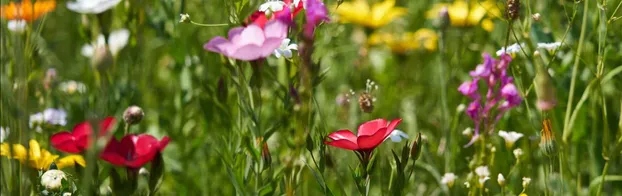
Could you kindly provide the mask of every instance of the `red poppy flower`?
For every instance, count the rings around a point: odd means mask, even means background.
[[[292,0],[284,0],[285,5],[283,5],[283,9],[279,11],[275,12],[268,19],[268,17],[264,12],[260,11],[256,11],[249,16],[244,22],[245,26],[250,24],[254,24],[259,26],[263,28],[267,22],[273,19],[278,18],[284,21],[288,21],[290,23],[293,18],[303,9],[303,2],[302,0],[298,2],[298,5],[295,5],[294,8],[293,13],[291,12],[290,7],[292,6],[293,2]]]
[[[154,159],[154,157],[164,149],[169,142],[170,138],[166,137],[159,141],[153,136],[146,134],[135,135],[135,134],[125,135],[120,142],[113,138],[108,144],[100,156],[100,158],[114,165],[132,168],[139,168]]]
[[[57,133],[51,136],[50,141],[52,146],[60,151],[68,153],[81,153],[89,147],[92,133],[93,133],[93,129],[90,122],[83,122],[76,125],[71,132],[66,131]],[[116,121],[115,117],[107,117],[99,123],[99,130],[98,137],[106,135],[112,128]]]
[[[332,133],[327,136],[333,141],[325,141],[325,144],[344,149],[357,151],[360,152],[364,152],[368,154],[375,148],[383,142],[392,133],[395,128],[403,119],[396,119],[392,121],[388,122],[384,119],[376,119],[365,123],[360,125],[358,129],[357,135],[355,135],[349,130],[341,130]]]

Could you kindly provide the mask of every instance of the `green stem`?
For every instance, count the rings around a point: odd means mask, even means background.
[[[606,161],[601,176],[601,182],[597,191],[597,196],[601,196],[602,190],[604,186],[605,180],[605,178],[607,174],[608,169],[610,164],[609,165],[609,161]]]
[[[580,62],[580,58],[582,51],[585,37],[587,22],[588,9],[589,5],[589,0],[585,0],[582,20],[581,31],[577,49],[575,56],[575,60],[572,71],[572,75],[569,94],[564,121],[564,126],[562,138],[563,144],[567,144],[570,133],[570,127],[568,126],[570,122],[570,115],[572,110],[572,106],[574,95],[576,85],[576,81],[578,72],[578,67]]]
[[[192,21],[190,21],[190,23],[198,26],[207,27],[214,27],[229,26],[229,24],[224,24],[226,23],[220,24],[205,24],[199,23]]]

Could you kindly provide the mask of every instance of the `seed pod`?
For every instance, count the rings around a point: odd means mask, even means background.
[[[539,110],[546,111],[552,109],[556,104],[556,94],[554,85],[551,77],[540,61],[540,57],[539,52],[536,51],[534,54],[534,58],[538,58],[539,59],[534,59],[536,63],[536,76],[535,81],[536,85],[535,85],[537,97],[537,101],[536,105]]]
[[[124,121],[128,124],[131,125],[139,123],[143,118],[144,117],[144,113],[142,109],[140,107],[136,106],[129,106],[125,111],[123,117]]]
[[[519,17],[520,7],[520,0],[507,0],[506,3],[506,15],[509,20],[515,20]]]

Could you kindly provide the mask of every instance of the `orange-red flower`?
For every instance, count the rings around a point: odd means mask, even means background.
[[[1,14],[2,18],[9,20],[23,20],[31,22],[37,19],[45,14],[54,10],[56,6],[56,0],[45,0],[37,1],[33,3],[29,0],[25,0],[20,3],[10,2],[9,4],[1,6]]]

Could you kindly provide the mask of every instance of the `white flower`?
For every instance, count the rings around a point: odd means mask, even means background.
[[[466,105],[464,104],[459,104],[456,109],[457,112],[459,113],[463,112],[466,108]]]
[[[471,136],[473,132],[472,128],[469,127],[467,128],[464,130],[463,130],[462,134],[467,137],[470,137]]]
[[[403,138],[404,139],[408,139],[409,138],[407,134],[400,130],[394,130],[389,136],[387,139],[390,138],[391,141],[394,142],[401,142]]]
[[[520,52],[522,47],[526,46],[524,45],[526,44],[522,43],[519,46],[518,42],[507,47],[507,51],[504,46],[499,50],[496,53],[497,56],[501,56],[504,53],[511,54],[515,54]]]
[[[63,171],[54,169],[55,170],[49,170],[44,173],[41,177],[41,185],[43,185],[48,191],[52,191],[57,190],[62,186],[62,180],[67,178]]]
[[[530,184],[531,180],[531,178],[525,177],[523,177],[522,180],[523,180],[522,184],[523,188],[525,188]]]
[[[467,189],[470,188],[470,183],[468,182],[464,182],[464,184]]]
[[[25,31],[27,26],[27,22],[24,20],[11,20],[7,22],[7,27],[10,31],[18,33],[21,33]]]
[[[518,148],[514,150],[513,149],[513,153],[515,157],[517,160],[521,158],[520,157],[524,154],[523,153],[522,149]]]
[[[32,129],[34,127],[33,126],[41,124],[41,123],[45,123],[53,125],[59,125],[63,126],[67,124],[66,117],[67,119],[67,114],[64,110],[60,109],[48,108],[42,112],[31,115],[29,119],[29,124]],[[36,127],[36,131],[40,132],[41,131],[40,127]]]
[[[259,11],[263,12],[267,15],[271,15],[273,11],[274,12],[280,11],[282,10],[285,3],[281,1],[270,1],[272,0],[268,1],[259,6]]]
[[[505,184],[505,180],[504,176],[500,173],[498,175],[497,181],[500,186],[504,186]]]
[[[150,175],[150,173],[146,168],[142,167],[139,169],[139,175],[148,176]]]
[[[71,81],[66,81],[59,84],[59,89],[64,92],[70,94],[72,94],[76,92],[81,93],[87,92],[86,91],[86,85],[80,82],[75,82],[77,81],[69,80]]]
[[[552,51],[561,46],[561,42],[554,42],[552,43],[537,43],[537,48],[540,49],[544,49],[550,51]]]
[[[185,13],[186,14],[180,14],[180,21],[178,22],[183,23],[190,22],[190,18],[189,14]]]
[[[78,0],[74,2],[68,2],[67,4],[67,8],[72,11],[84,14],[99,14],[112,8],[116,6],[122,0]]]
[[[121,29],[116,31],[111,32],[108,38],[108,47],[113,56],[114,56],[123,48],[127,45],[129,38],[130,34],[129,30],[125,29]],[[93,44],[87,44],[82,47],[81,52],[83,56],[88,57],[92,57],[94,54],[96,49],[100,47],[106,47],[106,41],[103,35],[99,35],[95,43]]]
[[[522,133],[518,133],[513,131],[509,132],[508,132],[501,130],[500,130],[498,134],[501,137],[505,140],[506,146],[506,147],[511,148],[517,140],[524,136]]]
[[[490,176],[490,172],[489,171],[488,166],[480,166],[475,169],[475,174],[480,178],[482,178]]]
[[[283,40],[279,48],[275,49],[276,50],[272,53],[276,56],[274,57],[280,58],[283,56],[286,58],[292,58],[293,55],[291,50],[297,50],[298,47],[297,44],[290,44],[290,39],[287,38]]]
[[[66,192],[62,194],[64,195],[62,196],[72,196],[72,194],[68,192]]]
[[[442,184],[447,184],[448,187],[452,187],[455,181],[455,179],[458,177],[453,173],[445,173],[442,178],[441,181]]]
[[[0,127],[0,143],[4,142],[4,140],[8,137],[9,131],[9,130],[7,127],[6,129],[2,127]]]

